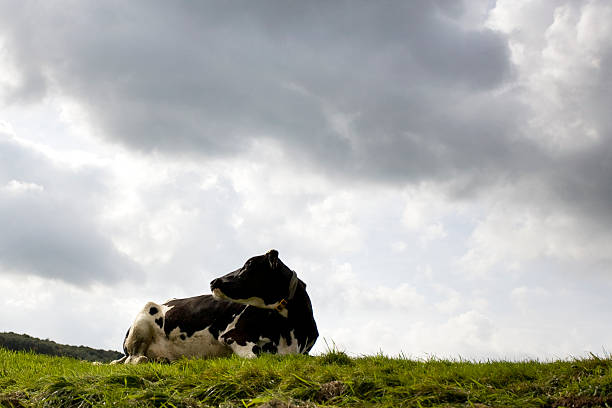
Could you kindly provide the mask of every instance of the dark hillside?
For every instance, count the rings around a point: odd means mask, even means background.
[[[30,351],[39,354],[58,356],[70,357],[82,360],[91,361],[108,362],[120,358],[123,354],[115,351],[100,350],[82,346],[72,346],[60,344],[50,340],[43,340],[24,334],[9,333],[0,333],[0,347],[10,350],[17,351]]]

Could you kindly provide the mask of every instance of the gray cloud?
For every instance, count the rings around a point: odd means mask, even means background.
[[[142,278],[140,268],[127,257],[118,252],[108,238],[102,234],[92,215],[100,204],[95,203],[105,189],[101,181],[102,175],[94,168],[69,171],[58,168],[42,155],[29,150],[0,134],[0,223],[3,227],[0,236],[0,271],[7,273],[27,274],[62,280],[79,285],[86,285],[96,282],[111,283]]]
[[[563,120],[576,112],[599,130],[601,140],[589,149],[563,155],[551,152],[536,142],[538,129],[529,128],[535,110],[524,99],[538,96],[525,91],[525,84],[516,82],[518,74],[511,62],[507,35],[484,28],[469,30],[458,22],[464,10],[459,2],[415,3],[398,2],[384,3],[274,2],[186,3],[79,3],[64,7],[23,2],[4,6],[2,27],[10,57],[21,75],[21,85],[13,90],[13,101],[31,101],[53,90],[76,100],[86,111],[101,137],[140,151],[208,157],[234,155],[246,151],[257,137],[273,139],[307,169],[317,169],[337,178],[400,184],[431,180],[442,182],[453,179],[452,192],[458,199],[484,193],[490,184],[513,184],[517,180],[534,176],[544,180],[549,196],[537,205],[565,205],[582,216],[607,219],[610,208],[609,174],[610,128],[606,87],[610,80],[610,48],[601,50],[603,69],[589,79],[589,87],[576,94],[571,84],[559,88],[569,108],[546,120]]]
[[[427,144],[414,143],[409,133],[445,146],[446,134],[458,124],[445,111],[464,93],[498,87],[512,74],[505,38],[489,30],[466,31],[429,3],[390,3],[384,7],[366,2],[345,4],[317,3],[244,3],[166,5],[162,4],[101,5],[92,3],[68,7],[48,6],[46,10],[35,10],[28,2],[2,13],[20,24],[5,23],[13,59],[23,76],[22,86],[14,91],[23,97],[45,93],[43,87],[55,87],[86,106],[93,122],[100,126],[102,136],[138,149],[210,155],[234,153],[247,148],[252,137],[272,137],[314,162],[349,172],[392,174],[400,170],[403,177],[411,177],[413,168],[445,167],[440,157],[432,157]],[[340,113],[359,115],[351,143],[332,130],[324,111],[326,107]],[[411,152],[406,161],[419,162],[416,166],[387,165],[388,161],[378,153]],[[305,89],[308,95],[292,91],[289,83]],[[373,140],[389,140],[379,144],[371,154]]]

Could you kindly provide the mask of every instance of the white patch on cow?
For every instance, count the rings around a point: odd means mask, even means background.
[[[219,357],[231,355],[231,350],[224,344],[218,341],[207,328],[196,332],[192,336],[188,336],[184,333],[181,333],[179,328],[174,328],[168,337],[164,336],[158,339],[150,345],[147,355],[151,358],[172,361],[179,359],[182,357],[193,358]],[[180,337],[184,335],[184,340]]]
[[[233,352],[239,356],[245,358],[254,358],[258,356],[253,352],[253,348],[256,347],[263,349],[266,344],[272,343],[272,340],[266,337],[260,337],[256,343],[252,342],[246,342],[246,345],[240,345],[235,342],[230,345]]]
[[[128,356],[125,360],[121,359],[116,362],[128,364],[136,364],[150,360],[157,360],[174,361],[182,357],[195,358],[226,356],[231,355],[231,350],[223,343],[218,341],[207,328],[196,332],[190,337],[185,333],[181,333],[179,328],[175,328],[167,337],[164,331],[155,320],[162,318],[165,324],[165,314],[174,306],[160,305],[153,302],[148,302],[137,316],[125,341]],[[150,314],[151,308],[156,308],[158,313]]]
[[[238,321],[244,312],[245,312],[246,308],[240,312],[240,313],[235,316],[234,317],[232,321],[221,333],[220,331],[219,337],[220,337],[224,334],[234,329]]]
[[[253,352],[253,348],[256,344],[251,342],[247,342],[246,345],[242,346],[235,342],[230,345],[230,346],[233,352],[237,355],[244,358],[254,358],[258,356]]]
[[[213,297],[220,300],[227,300],[238,303],[252,306],[265,309],[277,310],[283,317],[288,318],[288,313],[285,307],[282,310],[278,311],[277,308],[280,304],[280,301],[272,304],[266,304],[262,298],[256,297],[252,297],[245,299],[235,299],[228,296],[223,293],[218,287],[213,290]]]
[[[253,358],[257,356],[252,350],[256,343],[248,342],[243,346],[239,344],[235,341],[231,342],[233,343],[225,346],[230,348],[232,352],[236,354],[241,357],[248,358]],[[219,334],[219,339],[224,334],[234,329],[237,323],[242,315],[246,309],[245,308],[242,312],[235,316],[231,323],[221,332]]]
[[[127,350],[129,356],[140,356],[145,355],[151,343],[155,341],[158,337],[163,336],[164,332],[155,321],[155,319],[161,316],[162,307],[154,302],[148,302],[136,317],[134,322],[131,327],[128,336],[125,341],[125,347]],[[156,308],[158,312],[153,315],[149,314],[152,308]]]
[[[313,347],[316,340],[316,338],[314,339],[310,339],[307,337],[303,346],[300,350],[300,353],[304,353],[306,350],[310,350]]]
[[[237,303],[254,306],[254,307],[267,309],[271,309],[274,307],[271,305],[266,304],[262,298],[256,297],[249,297],[251,298],[243,299],[237,299],[227,298],[230,300]]]
[[[289,346],[287,339],[281,336],[279,343],[277,347],[277,353],[281,355],[286,354],[296,354],[300,352],[299,345],[297,340],[294,334],[294,329],[290,333],[291,338],[291,343]]]
[[[167,305],[167,303],[175,299],[171,299],[161,305],[163,316],[164,314],[164,319],[166,314],[169,310],[170,310],[176,306],[172,305],[172,306]]]
[[[146,356],[140,355],[137,355],[133,356],[128,356],[125,361],[125,364],[136,364],[145,363],[149,361],[149,360]]]
[[[113,365],[125,363],[128,358],[128,356],[124,356],[119,359],[111,361],[110,364]]]
[[[213,298],[214,298],[218,300],[222,300],[227,299],[227,298],[219,288],[215,288],[212,292]]]
[[[260,337],[257,342],[247,342],[246,345],[240,345],[235,342],[230,345],[231,348],[234,353],[241,357],[248,358],[255,358],[257,355],[253,352],[253,348],[256,346],[263,350],[267,344],[273,343],[271,339],[266,337]],[[287,339],[281,336],[280,339],[279,344],[276,345],[277,349],[277,354],[282,355],[299,353],[299,345],[293,331],[291,331],[291,344],[289,345]]]
[[[230,297],[225,294],[218,288],[213,290],[213,297],[217,299],[227,300],[230,301],[242,304],[249,305],[260,308],[264,308],[268,309],[273,308],[272,305],[267,305],[262,298],[257,297],[253,297],[245,299],[235,299]]]

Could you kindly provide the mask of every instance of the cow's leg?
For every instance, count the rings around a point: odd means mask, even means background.
[[[237,341],[231,336],[225,335],[222,340],[231,349],[234,354],[244,358],[253,358],[258,356],[259,354],[264,353],[277,354],[279,351],[277,346],[273,342],[268,339],[262,338],[256,343],[248,341]]]
[[[125,362],[128,358],[128,356],[126,355],[121,358],[110,362],[111,365],[121,364]]]
[[[136,356],[128,356],[126,360],[125,359],[125,364],[136,364],[145,363],[149,361],[149,360],[146,356],[142,355],[138,355]]]
[[[136,364],[148,361],[150,358],[154,358],[157,356],[150,356],[149,349],[152,343],[164,336],[163,329],[164,318],[161,306],[149,301],[137,316],[126,337],[124,343],[124,349],[127,357],[123,362],[126,364]]]
[[[253,358],[257,357],[256,351],[258,351],[258,346],[252,343],[248,342],[244,345],[241,345],[234,341],[233,340],[229,346],[235,355],[245,358]]]

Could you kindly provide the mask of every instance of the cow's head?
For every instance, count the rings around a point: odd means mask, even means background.
[[[285,306],[294,296],[298,283],[297,275],[278,259],[278,251],[270,250],[267,254],[250,258],[241,268],[211,282],[211,289],[215,298],[228,300],[261,308],[274,309],[278,310],[281,314],[286,315]]]

